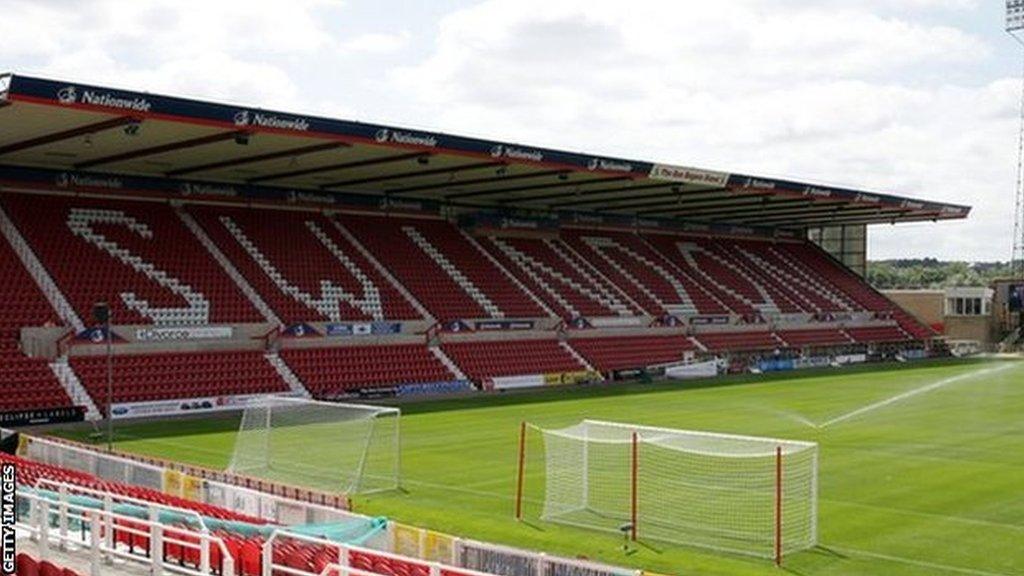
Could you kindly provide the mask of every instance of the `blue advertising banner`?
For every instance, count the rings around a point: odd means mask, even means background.
[[[795,365],[794,360],[790,359],[775,359],[771,360],[763,360],[757,363],[759,368],[762,372],[773,372],[795,370]]]
[[[125,342],[125,340],[112,331],[108,333],[106,327],[91,327],[77,333],[74,338],[75,343],[88,344],[95,344],[106,343],[109,334],[112,343],[116,343]]]
[[[291,324],[284,330],[283,335],[287,337],[299,338],[314,337],[319,337],[322,335],[315,328],[308,324],[304,323]]]

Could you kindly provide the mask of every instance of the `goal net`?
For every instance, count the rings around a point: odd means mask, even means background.
[[[247,406],[243,414],[229,470],[234,473],[290,484],[296,484],[325,491],[349,494],[376,492],[398,488],[400,456],[400,411],[396,408],[322,402],[298,398],[270,396]]]
[[[813,443],[661,428],[587,420],[563,429],[538,429],[543,440],[544,484],[542,520],[607,531],[622,532],[633,538],[658,540],[782,560],[782,552],[793,552],[815,546],[817,537],[817,444]],[[522,472],[525,462],[521,451],[517,513],[521,517]],[[527,444],[521,439],[522,451]]]

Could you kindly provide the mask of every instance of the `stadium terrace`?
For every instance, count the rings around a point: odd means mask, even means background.
[[[789,557],[808,558],[819,543],[819,514],[838,524],[855,515],[819,512],[819,457],[832,465],[828,427],[979,374],[972,365],[949,364],[947,379],[877,400],[901,375],[880,378],[848,398],[867,404],[835,410],[828,400],[801,398],[818,387],[793,385],[765,374],[802,371],[826,387],[845,377],[853,388],[875,364],[945,358],[951,353],[937,332],[863,281],[870,226],[966,219],[971,207],[872,191],[600,155],[8,74],[0,76],[0,420],[0,464],[17,466],[20,533],[32,554],[18,557],[26,571],[104,573],[116,558],[144,570],[206,576],[297,574],[487,576],[491,574],[622,576],[683,562],[706,566],[723,558],[751,574]],[[713,378],[766,383],[752,410],[738,409],[726,386],[698,399],[680,383]],[[427,525],[466,507],[488,538],[459,538]],[[796,406],[817,405],[829,418],[772,411],[774,385]],[[531,423],[530,406],[556,397],[564,406]],[[513,519],[541,522],[556,555],[537,551],[538,531]],[[663,389],[664,407],[644,394],[652,385]],[[441,398],[440,409],[402,411]],[[1010,378],[1006,365],[981,375]],[[795,438],[777,439],[782,420]]]

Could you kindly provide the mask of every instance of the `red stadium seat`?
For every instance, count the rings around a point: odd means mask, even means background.
[[[533,339],[529,340],[497,341],[475,341],[449,342],[442,345],[444,352],[474,381],[481,382],[489,378],[507,376],[570,372],[585,370],[586,368],[554,339]]]
[[[39,576],[39,565],[37,561],[26,553],[19,553],[16,557],[16,572],[17,576]]]
[[[444,221],[413,218],[388,218],[340,215],[337,221],[349,231],[440,321],[446,320],[495,317],[493,313],[485,309],[454,277],[460,277],[467,281],[498,309],[503,317],[516,318],[548,316],[534,300],[514,283],[461,233],[453,224]],[[450,273],[420,245],[413,238],[419,237],[446,260],[453,269]]]

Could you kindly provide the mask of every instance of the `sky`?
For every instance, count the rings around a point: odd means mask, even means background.
[[[0,0],[0,70],[162,93],[492,138],[576,151],[840,185],[974,206],[968,221],[874,226],[869,233],[869,259],[932,257],[963,260],[1007,260],[1011,254],[1022,48],[1003,32],[1003,1],[991,0],[395,0]]]

